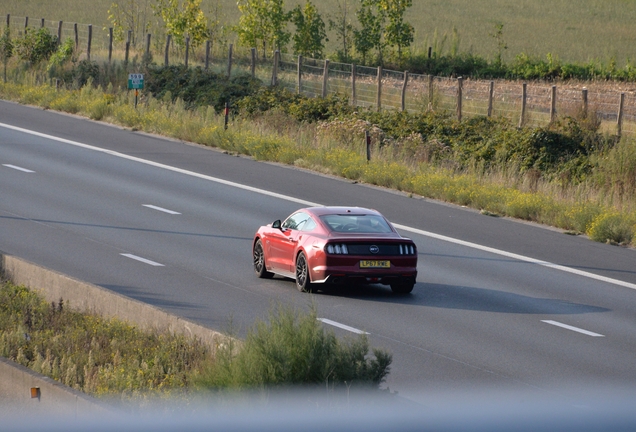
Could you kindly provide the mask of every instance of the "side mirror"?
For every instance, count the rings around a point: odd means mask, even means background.
[[[272,227],[272,228],[281,229],[281,220],[277,220],[273,222]]]

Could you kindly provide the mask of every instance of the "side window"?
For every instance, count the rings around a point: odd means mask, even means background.
[[[316,226],[316,224],[314,220],[310,217],[306,219],[306,220],[302,225],[300,228],[302,231],[309,231],[313,230]]]
[[[289,217],[285,221],[282,225],[282,228],[297,230],[301,229],[301,228],[304,223],[309,217],[306,213],[298,212]]]

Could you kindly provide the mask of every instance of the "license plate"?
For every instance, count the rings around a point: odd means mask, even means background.
[[[390,261],[386,260],[361,260],[360,263],[360,268],[390,268]]]

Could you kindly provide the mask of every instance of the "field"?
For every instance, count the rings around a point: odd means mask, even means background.
[[[636,18],[636,2],[624,0],[414,0],[407,19],[416,29],[414,49],[423,53],[430,45],[440,45],[447,35],[442,51],[448,53],[451,48],[453,27],[459,31],[459,52],[469,52],[488,58],[493,58],[498,48],[495,39],[491,36],[497,23],[503,24],[503,38],[508,47],[503,54],[504,61],[508,61],[521,52],[542,57],[550,53],[567,62],[586,62],[595,60],[606,63],[615,60],[620,68],[635,57],[636,34],[633,30],[633,23]],[[91,24],[100,29],[108,26],[107,17],[112,0],[3,0],[0,6],[0,16],[10,14],[17,20],[29,16],[33,21],[44,17],[48,20]],[[211,10],[218,2],[228,23],[236,23],[239,15],[235,0],[203,0],[203,10]],[[337,2],[348,1],[350,7],[355,8],[358,2],[354,0],[314,0],[323,18],[337,9]],[[305,2],[303,0],[288,0],[286,4],[288,9]],[[331,40],[328,46],[328,52],[336,49],[335,35],[329,35]]]

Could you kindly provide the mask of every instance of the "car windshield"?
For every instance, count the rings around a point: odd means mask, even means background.
[[[344,215],[336,214],[330,215],[323,215],[319,217],[329,229],[334,232],[368,233],[388,233],[392,232],[391,228],[384,218],[376,215],[352,215],[346,214]]]

